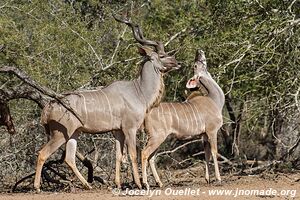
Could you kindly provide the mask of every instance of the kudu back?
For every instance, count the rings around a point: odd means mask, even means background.
[[[86,188],[91,188],[89,184],[83,177],[78,170],[75,163],[75,155],[78,135],[82,132],[91,133],[104,133],[109,131],[113,131],[116,138],[116,174],[115,181],[118,187],[120,187],[120,164],[122,157],[124,142],[127,146],[131,158],[135,183],[141,189],[141,184],[139,179],[136,154],[136,132],[142,124],[147,111],[160,101],[164,89],[163,74],[169,71],[180,67],[177,62],[174,56],[170,56],[165,52],[162,43],[145,39],[139,27],[131,22],[115,17],[117,21],[124,23],[131,27],[135,38],[142,46],[139,50],[144,57],[144,61],[141,68],[138,78],[131,81],[117,81],[101,89],[84,91],[79,91],[69,94],[64,97],[64,101],[69,103],[72,109],[79,115],[83,122],[82,123],[70,112],[61,105],[55,102],[49,103],[42,111],[41,121],[50,135],[50,140],[39,152],[37,163],[34,186],[39,192],[42,167],[47,158],[63,144],[66,143],[66,152],[65,161],[77,176]]]
[[[161,103],[158,107],[153,108],[145,118],[145,128],[149,139],[146,146],[142,152],[142,163],[143,183],[148,189],[149,187],[147,180],[147,164],[149,160],[154,177],[159,186],[162,187],[162,183],[157,173],[155,166],[155,152],[160,145],[167,137],[167,136],[172,134],[179,139],[190,139],[198,135],[203,135],[204,139],[204,143],[206,163],[206,174],[205,178],[209,183],[209,172],[208,174],[210,156],[212,155],[215,167],[215,174],[218,181],[221,181],[217,160],[217,132],[222,125],[222,110],[224,103],[224,95],[222,90],[212,78],[207,69],[206,59],[203,51],[198,50],[196,54],[194,69],[194,75],[187,83],[187,88],[196,89],[200,89],[200,87],[204,87],[207,92],[207,96],[201,96],[197,95],[189,98],[184,102]]]

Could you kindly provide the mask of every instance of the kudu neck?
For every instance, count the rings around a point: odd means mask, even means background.
[[[143,66],[139,77],[138,80],[139,85],[141,94],[140,94],[144,100],[147,107],[147,109],[149,109],[159,103],[163,94],[164,89],[163,76],[161,72],[154,65],[151,61],[146,61]]]
[[[202,76],[201,79],[201,83],[204,85],[208,92],[208,94],[207,96],[213,100],[222,111],[222,109],[225,101],[225,97],[224,94],[222,90],[216,82],[211,76],[209,73],[205,76]]]

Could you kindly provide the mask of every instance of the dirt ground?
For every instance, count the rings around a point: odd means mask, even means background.
[[[0,194],[0,200],[15,200],[19,199],[28,200],[53,200],[51,199],[60,200],[92,200],[103,199],[107,200],[128,199],[132,200],[141,199],[154,199],[179,200],[202,199],[210,199],[214,200],[221,199],[270,199],[300,199],[300,172],[289,174],[278,173],[276,174],[263,174],[251,176],[231,176],[227,175],[222,177],[223,181],[221,185],[217,185],[213,183],[209,185],[205,183],[204,177],[194,178],[186,178],[182,172],[177,174],[172,181],[172,185],[167,185],[162,189],[153,187],[148,193],[144,190],[113,190],[108,188],[106,189],[96,189],[88,191],[78,188],[73,189],[72,192],[44,192],[37,194],[32,192],[26,193],[6,193]]]

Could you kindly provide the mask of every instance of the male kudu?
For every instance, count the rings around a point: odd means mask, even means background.
[[[163,43],[147,40],[144,38],[140,28],[136,25],[126,20],[119,19],[115,17],[117,21],[124,23],[131,27],[135,38],[140,44],[155,47],[154,51],[149,47],[144,46],[140,48],[140,52],[145,58],[138,78],[131,81],[117,81],[101,89],[76,92],[66,95],[64,99],[83,120],[83,124],[70,112],[61,105],[55,102],[48,104],[42,111],[41,121],[50,135],[50,140],[39,152],[37,163],[34,186],[39,192],[42,167],[48,157],[62,145],[66,142],[66,152],[65,161],[77,176],[86,188],[91,188],[87,181],[83,177],[78,170],[75,163],[75,154],[77,146],[76,140],[81,132],[92,133],[104,133],[109,131],[113,131],[116,138],[116,178],[115,180],[117,187],[120,187],[120,164],[122,157],[124,142],[127,146],[131,160],[133,169],[134,181],[140,189],[141,187],[138,171],[136,149],[136,133],[142,124],[147,111],[160,102],[164,88],[163,75],[166,72],[180,67],[175,58],[165,53]]]
[[[203,51],[199,50],[196,54],[194,69],[194,76],[187,83],[187,88],[199,89],[202,85],[207,90],[208,94],[207,96],[201,96],[197,95],[189,98],[184,102],[161,103],[158,107],[153,108],[145,118],[145,128],[149,138],[146,146],[142,152],[142,163],[143,183],[148,189],[149,187],[147,180],[147,170],[148,158],[149,160],[151,169],[157,183],[162,187],[162,183],[157,173],[155,166],[155,152],[162,142],[166,139],[168,135],[173,134],[179,139],[190,139],[197,135],[203,135],[204,139],[204,143],[206,164],[206,174],[205,178],[209,183],[209,162],[211,153],[214,161],[216,179],[221,182],[217,160],[217,132],[222,125],[222,110],[224,102],[224,93],[208,72],[207,73],[206,59]]]

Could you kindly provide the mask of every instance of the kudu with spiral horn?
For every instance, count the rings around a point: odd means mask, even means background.
[[[198,50],[196,54],[194,68],[194,76],[187,83],[187,88],[198,89],[203,86],[208,92],[207,96],[194,96],[183,102],[162,103],[157,107],[153,108],[146,117],[145,122],[145,128],[149,138],[146,146],[142,152],[142,165],[143,183],[148,189],[149,187],[147,179],[147,167],[148,159],[155,179],[159,186],[163,186],[155,167],[155,152],[160,145],[167,137],[167,136],[172,134],[179,139],[190,139],[198,135],[203,135],[204,139],[204,143],[206,164],[206,173],[205,177],[208,183],[209,181],[209,163],[210,157],[212,154],[215,168],[215,174],[218,181],[221,181],[217,159],[217,133],[222,125],[222,110],[224,103],[224,95],[222,90],[207,70],[206,59],[203,51]]]
[[[75,163],[75,156],[77,145],[77,140],[80,133],[83,132],[95,134],[113,131],[116,138],[116,176],[115,181],[118,187],[120,187],[120,181],[119,172],[120,168],[119,161],[122,157],[124,142],[127,145],[132,163],[134,180],[139,188],[141,187],[138,171],[136,149],[136,133],[142,124],[147,111],[160,101],[164,89],[163,74],[173,69],[178,69],[179,67],[175,57],[167,55],[164,51],[158,52],[160,45],[156,42],[144,39],[139,28],[127,20],[117,19],[121,22],[125,23],[132,28],[135,39],[142,45],[140,52],[145,58],[140,71],[139,77],[131,81],[117,81],[101,89],[76,92],[66,95],[64,99],[83,119],[85,123],[81,124],[79,120],[71,113],[58,103],[52,102],[45,107],[42,112],[41,120],[50,136],[48,143],[39,151],[37,163],[34,186],[39,192],[41,173],[43,165],[49,156],[59,148],[62,144],[66,143],[66,152],[65,161],[77,176],[86,188],[92,188],[78,170]],[[155,46],[154,50],[146,46]]]

